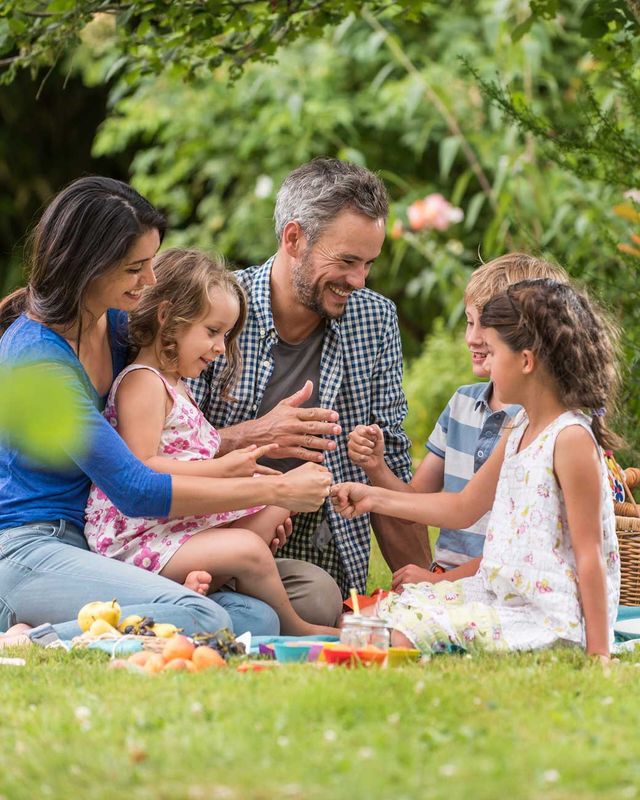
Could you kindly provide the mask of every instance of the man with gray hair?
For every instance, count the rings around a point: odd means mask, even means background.
[[[362,167],[330,158],[318,158],[294,170],[283,182],[277,197],[274,219],[279,250],[265,264],[236,272],[249,298],[247,324],[239,339],[244,369],[235,391],[236,403],[221,400],[217,387],[223,364],[219,358],[192,385],[204,414],[222,435],[221,453],[253,444],[277,443],[280,447],[267,464],[284,472],[305,461],[321,462],[333,473],[334,482],[367,480],[364,471],[347,458],[347,433],[359,424],[379,424],[385,435],[385,457],[391,469],[405,482],[411,479],[408,439],[401,426],[407,409],[402,387],[402,354],[396,311],[391,301],[365,288],[366,278],[383,245],[388,205],[386,190],[379,177]],[[328,500],[319,512],[295,516],[292,535],[278,553],[279,570],[294,607],[303,618],[319,624],[333,624],[341,609],[341,599],[352,586],[365,592],[370,550],[369,518],[365,515],[349,521],[339,517]],[[410,562],[427,567],[431,560],[425,527],[374,516],[371,521],[386,560],[393,570]],[[340,587],[333,582],[317,566],[329,573]]]

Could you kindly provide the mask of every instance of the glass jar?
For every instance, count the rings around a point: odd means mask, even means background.
[[[387,650],[390,644],[390,635],[386,622],[381,618],[352,614],[343,617],[340,638],[341,643],[358,649],[370,645]]]

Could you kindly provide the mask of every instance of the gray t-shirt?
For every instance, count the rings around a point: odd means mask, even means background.
[[[325,332],[325,326],[323,322],[308,338],[299,343],[291,344],[279,339],[272,348],[270,354],[274,364],[272,375],[267,385],[257,413],[258,417],[265,415],[281,401],[303,387],[307,380],[313,381],[313,390],[309,399],[301,405],[305,407],[316,407],[320,406],[319,393],[320,364]],[[264,458],[259,463],[285,472],[306,462],[295,458],[280,459]]]

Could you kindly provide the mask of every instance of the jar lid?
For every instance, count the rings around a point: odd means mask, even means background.
[[[366,616],[352,614],[344,617],[342,622],[343,626],[350,625],[361,627],[368,627],[373,628],[388,627],[386,621],[380,617]]]

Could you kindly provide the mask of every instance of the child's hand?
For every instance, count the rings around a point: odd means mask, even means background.
[[[424,582],[435,583],[442,579],[442,574],[438,574],[413,564],[407,564],[393,573],[391,590],[399,594],[404,583],[419,583]]]
[[[276,527],[274,538],[272,540],[270,546],[272,552],[275,556],[276,551],[286,543],[292,532],[292,521],[291,517],[287,517],[281,524]]]
[[[374,472],[382,467],[384,463],[384,435],[381,429],[377,424],[367,426],[359,425],[348,434],[348,455],[352,462],[366,471]]]
[[[250,477],[257,473],[267,475],[280,474],[279,471],[257,464],[257,461],[264,456],[272,455],[279,445],[275,443],[258,447],[254,445],[232,451],[216,459],[219,466],[224,465],[224,476],[229,478],[238,477]]]
[[[349,519],[370,512],[372,507],[372,487],[358,483],[344,483],[333,485],[331,489],[332,501],[335,510],[344,518]]]

